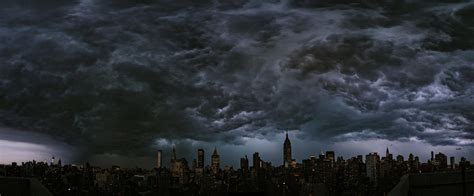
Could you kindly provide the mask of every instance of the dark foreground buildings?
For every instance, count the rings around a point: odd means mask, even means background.
[[[198,149],[194,160],[189,164],[185,158],[179,158],[175,148],[170,161],[170,168],[163,168],[161,150],[157,155],[156,169],[148,170],[138,168],[132,169],[126,169],[115,166],[108,168],[93,167],[88,164],[80,165],[61,165],[60,161],[48,163],[33,161],[19,164],[0,165],[0,179],[35,179],[43,185],[54,195],[157,195],[161,196],[180,195],[192,196],[197,195],[209,196],[232,195],[307,196],[323,195],[334,196],[395,195],[445,195],[449,193],[473,195],[473,170],[471,170],[470,162],[463,158],[456,164],[454,157],[449,158],[441,153],[436,154],[432,153],[431,159],[422,163],[417,156],[410,154],[406,159],[400,155],[394,157],[387,147],[385,155],[370,153],[364,157],[360,155],[345,160],[333,151],[328,151],[317,156],[311,156],[300,163],[293,159],[290,139],[287,134],[283,146],[283,165],[275,166],[261,158],[258,152],[254,153],[251,160],[245,156],[240,159],[240,168],[235,168],[228,166],[220,167],[220,156],[216,147],[210,158],[210,165],[204,165],[205,153],[203,149]],[[7,196],[11,193],[25,188],[20,188],[13,186],[0,186],[0,196]],[[24,191],[22,195],[29,196],[32,192]]]

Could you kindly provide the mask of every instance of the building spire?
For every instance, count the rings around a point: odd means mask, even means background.
[[[291,151],[291,143],[288,136],[288,129],[286,132],[286,137],[283,146],[283,163],[284,167],[288,167],[292,160]]]

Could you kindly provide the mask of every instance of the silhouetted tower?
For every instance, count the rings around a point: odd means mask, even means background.
[[[380,171],[380,159],[379,155],[375,152],[371,153],[370,152],[367,156],[366,154],[366,173],[368,178],[369,176],[370,181],[376,184],[378,183],[378,179]]]
[[[220,166],[220,157],[218,153],[217,154],[217,149],[215,148],[213,153],[211,157],[211,167],[214,173],[217,173],[220,167],[219,164]]]
[[[286,137],[284,142],[283,151],[283,163],[284,167],[288,167],[290,164],[292,160],[291,151],[291,143],[288,137],[288,132],[286,132]]]
[[[257,152],[256,151],[253,155],[253,167],[254,169],[258,169],[260,168],[260,164],[261,160],[259,156],[259,153]]]
[[[387,146],[386,151],[385,159],[389,161],[393,160],[393,156],[394,155],[390,154],[388,147]]]
[[[177,159],[175,147],[173,147],[173,149],[172,160],[176,160]]]
[[[450,167],[451,169],[455,169],[455,157],[450,157]]]
[[[248,171],[249,169],[249,164],[248,159],[246,154],[245,157],[246,158],[241,158],[240,165],[242,170]]]
[[[158,150],[157,153],[157,161],[156,166],[157,168],[161,168],[162,166],[162,150]]]
[[[198,155],[197,164],[197,168],[204,168],[204,150],[202,149],[198,149]]]

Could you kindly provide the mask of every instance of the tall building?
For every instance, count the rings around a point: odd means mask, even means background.
[[[333,163],[335,162],[335,152],[333,151],[326,151],[325,158],[329,160]]]
[[[392,161],[393,160],[393,156],[394,155],[390,154],[388,147],[386,149],[385,159],[389,161]]]
[[[376,185],[377,183],[379,174],[380,164],[380,159],[379,155],[375,152],[374,153],[370,153],[367,155],[366,156],[366,171],[368,178],[369,176],[370,181],[375,183]]]
[[[162,150],[158,150],[157,153],[157,161],[156,166],[157,168],[161,168],[162,166]]]
[[[241,158],[240,162],[240,166],[242,170],[247,171],[249,170],[249,162],[246,154],[245,157],[246,158]]]
[[[404,161],[404,157],[402,155],[398,155],[396,159],[398,163],[403,163]]]
[[[455,169],[455,157],[450,157],[450,169]]]
[[[290,164],[292,160],[291,151],[291,143],[288,137],[288,132],[286,132],[286,138],[284,142],[283,151],[283,166],[287,168]]]
[[[220,157],[218,153],[217,154],[217,149],[215,148],[213,153],[211,157],[211,167],[214,173],[216,173],[219,171],[220,165],[219,167],[220,163]]]
[[[253,155],[253,168],[255,169],[259,169],[261,165],[260,166],[261,160],[259,156],[259,153],[257,152],[256,151]]]
[[[173,146],[173,152],[171,160],[171,170],[170,168],[171,174],[172,176],[177,178],[181,176],[182,166],[183,168],[183,164],[180,159],[179,161],[177,158],[177,157],[175,148]]]
[[[204,168],[204,150],[202,149],[198,149],[198,153],[197,164],[197,168]]]
[[[440,152],[437,154],[436,154],[434,159],[433,164],[437,166],[440,169],[447,169],[447,156]]]

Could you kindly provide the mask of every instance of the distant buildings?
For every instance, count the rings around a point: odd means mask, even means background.
[[[440,171],[444,175],[449,172],[457,174],[472,171],[470,164],[463,156],[457,165],[453,156],[449,158],[451,167],[447,168],[447,156],[441,153],[436,154],[432,153],[432,158],[425,163],[420,163],[419,158],[411,153],[406,160],[399,154],[394,161],[393,156],[387,147],[384,158],[375,152],[367,155],[364,162],[362,154],[345,160],[342,156],[336,157],[335,151],[326,151],[298,162],[291,157],[291,144],[287,133],[283,145],[283,165],[272,166],[271,162],[264,161],[258,151],[253,154],[253,162],[250,168],[248,156],[240,157],[240,169],[235,169],[231,166],[225,166],[221,170],[220,157],[216,147],[211,155],[210,165],[205,165],[205,151],[197,148],[197,153],[192,162],[192,167],[188,166],[186,159],[178,157],[174,147],[170,161],[171,165],[168,169],[162,165],[162,151],[158,150],[156,156],[156,168],[149,170],[139,168],[129,169],[114,166],[110,168],[91,167],[88,163],[79,166],[71,165],[62,166],[60,160],[39,162],[15,163],[6,166],[0,165],[0,176],[15,177],[32,177],[37,179],[56,195],[159,195],[163,196],[180,195],[245,195],[245,193],[254,193],[258,195],[274,195],[278,196],[297,195],[387,195],[397,184],[402,176],[409,174],[432,174]],[[444,180],[459,184],[459,180],[445,178],[439,180]],[[419,190],[415,185],[409,190]],[[410,183],[418,181],[410,179]],[[0,193],[2,192],[0,182]],[[397,190],[407,190],[403,188]]]

